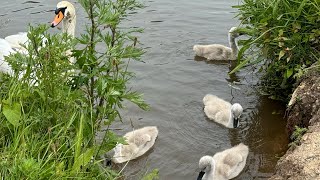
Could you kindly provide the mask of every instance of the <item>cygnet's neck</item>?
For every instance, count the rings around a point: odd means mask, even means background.
[[[238,54],[238,47],[235,41],[235,37],[230,33],[228,35],[229,43],[232,53],[233,58],[236,59]]]
[[[234,124],[234,117],[232,112],[230,109],[230,114],[228,123],[228,127],[234,128],[232,127],[234,127],[233,122]]]
[[[72,37],[75,37],[75,33],[76,19],[76,15],[75,15],[71,18],[67,19],[67,18],[62,21],[62,29],[63,33],[66,33]]]
[[[208,177],[214,177],[215,171],[215,163],[213,158],[210,164],[211,165],[208,165],[205,171],[205,176]]]

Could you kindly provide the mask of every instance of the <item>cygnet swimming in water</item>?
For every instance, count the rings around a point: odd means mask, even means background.
[[[229,31],[228,35],[229,43],[230,47],[225,46],[220,44],[202,45],[194,45],[193,48],[194,51],[197,56],[203,57],[207,59],[208,60],[236,60],[238,55],[238,47],[234,39],[241,35],[240,34],[236,32],[237,28],[238,27],[232,27]]]
[[[113,163],[122,163],[130,160],[135,159],[144,154],[153,146],[158,135],[158,130],[156,126],[150,126],[132,131],[125,134],[124,137],[126,139],[127,145],[119,144],[113,149],[114,151],[114,155],[112,159]]]
[[[244,169],[249,151],[249,150],[248,146],[247,146],[242,143],[240,143],[240,144],[224,151],[216,153],[213,157],[211,156],[204,156],[200,159],[199,164],[200,172],[198,176],[197,180],[228,180],[233,178],[239,175],[242,170]]]
[[[206,115],[209,119],[221,124],[229,128],[234,128],[238,127],[239,123],[239,118],[242,114],[243,110],[242,106],[238,103],[236,103],[232,105],[228,102],[214,95],[208,94],[203,98],[204,107],[204,111]]]

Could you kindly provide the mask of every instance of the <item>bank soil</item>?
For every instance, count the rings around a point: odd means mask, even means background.
[[[320,180],[320,109],[319,111],[320,103],[320,75],[318,70],[314,70],[303,77],[300,82],[299,85],[294,92],[288,106],[287,116],[288,114],[287,128],[289,135],[293,132],[296,126],[308,128],[308,131],[303,135],[299,146],[291,146],[285,155],[281,157],[276,166],[276,173],[269,179],[274,180],[286,179],[295,180]]]

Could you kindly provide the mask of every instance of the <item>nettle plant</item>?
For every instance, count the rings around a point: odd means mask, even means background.
[[[118,137],[110,130],[105,131],[102,142],[97,143],[96,134],[102,132],[101,127],[110,125],[116,120],[121,118],[119,111],[123,107],[122,103],[125,99],[136,104],[144,110],[149,109],[142,99],[141,94],[132,91],[127,87],[128,81],[135,75],[127,70],[130,60],[139,60],[145,51],[135,45],[138,43],[136,35],[143,31],[139,29],[120,29],[120,23],[127,18],[129,12],[143,7],[134,0],[101,1],[97,0],[78,0],[88,15],[90,24],[86,26],[86,31],[77,38],[70,37],[66,34],[52,35],[47,33],[48,27],[43,25],[36,27],[30,27],[28,35],[29,41],[26,54],[17,53],[6,58],[14,71],[14,76],[1,75],[1,87],[0,91],[1,109],[0,119],[1,123],[0,132],[0,176],[15,179],[83,178],[113,179],[121,175],[103,166],[103,154],[111,150],[119,142],[124,143],[123,139]],[[76,60],[75,64],[70,63],[70,49],[72,49],[72,55]]]
[[[304,0],[300,1],[292,0],[243,0],[241,5],[233,7],[238,9],[238,17],[241,22],[242,32],[248,35],[246,40],[240,41],[242,47],[239,52],[240,63],[233,72],[247,65],[257,66],[264,74],[261,82],[262,90],[273,98],[278,99],[287,100],[288,96],[292,91],[292,85],[302,74],[304,70],[319,60],[320,56],[320,5],[318,0]]]

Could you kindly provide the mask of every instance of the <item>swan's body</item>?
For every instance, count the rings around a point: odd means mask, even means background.
[[[114,148],[114,155],[112,161],[116,163],[122,163],[130,160],[135,159],[144,154],[154,145],[156,139],[158,134],[158,130],[157,127],[153,126],[148,126],[150,127],[146,127],[139,129],[133,131],[125,134],[124,137],[126,139],[127,145],[119,144]]]
[[[242,170],[244,169],[249,151],[249,147],[241,143],[240,144],[224,151],[216,153],[213,157],[211,156],[204,156],[200,159],[199,163],[199,167],[202,171],[200,172],[197,180],[226,180],[231,179],[239,175]]]
[[[27,53],[27,51],[22,45],[22,44],[26,46],[28,46],[28,40],[29,40],[27,36],[27,32],[19,32],[18,34],[12,35],[5,37],[5,39],[15,51],[25,54]]]
[[[23,44],[27,45],[28,38],[27,37],[27,33],[25,32],[20,32],[20,33],[13,35],[11,35],[4,38],[6,39],[0,39],[0,72],[11,75],[13,75],[13,71],[11,67],[8,62],[5,61],[5,56],[18,52],[26,54],[27,53],[26,50],[21,44]]]
[[[22,45],[28,46],[28,42],[29,40],[27,36],[27,32],[20,32],[20,33],[13,35],[8,36],[4,39],[0,39],[0,72],[11,75],[13,75],[13,71],[10,65],[6,62],[4,57],[14,53],[19,52],[27,55],[27,51]],[[62,20],[62,31],[65,32],[72,37],[76,36],[75,35],[76,16],[74,7],[70,2],[64,1],[62,1],[57,4],[56,17],[54,21],[53,21],[51,26],[54,27],[60,23]],[[70,57],[70,62],[74,64],[75,61],[73,57]],[[71,55],[71,50],[69,50],[65,53],[69,56]],[[60,18],[57,18],[58,14]],[[44,39],[43,44],[45,41]]]
[[[241,105],[237,103],[236,103],[232,105],[228,102],[214,95],[208,94],[203,98],[204,107],[204,111],[205,113],[208,118],[229,128],[234,128],[238,127],[238,120],[242,113],[243,109]]]
[[[11,55],[10,54],[15,52],[11,47],[11,45],[4,39],[0,39],[0,72],[11,75],[13,74],[13,71],[11,67],[8,63],[8,62],[5,61],[5,56]]]
[[[230,47],[218,44],[204,45],[194,45],[193,48],[194,51],[197,56],[203,57],[207,59],[208,60],[219,60],[217,61],[226,60],[236,60],[237,58],[238,53],[238,49],[237,45],[234,39],[240,35],[237,33],[236,32],[237,27],[232,27],[229,31],[228,35],[229,43]]]

